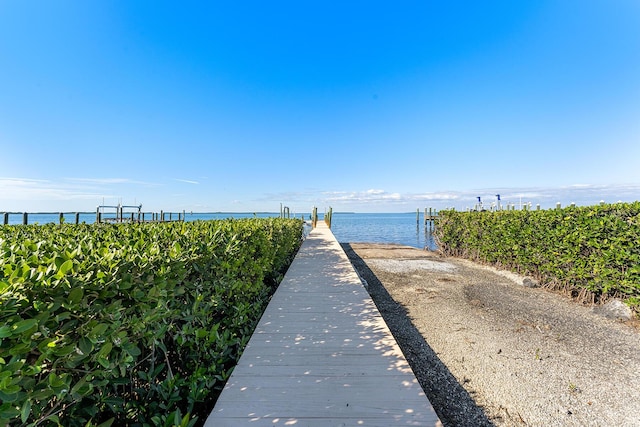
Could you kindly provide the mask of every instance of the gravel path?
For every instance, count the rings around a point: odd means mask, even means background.
[[[521,286],[522,278],[496,272],[465,260],[441,257],[422,250],[399,246],[354,243],[343,247],[360,275],[366,280],[370,293],[395,336],[440,418],[445,426],[640,426],[640,330],[637,323],[609,320],[595,313],[592,308],[579,305],[560,295],[540,289]]]

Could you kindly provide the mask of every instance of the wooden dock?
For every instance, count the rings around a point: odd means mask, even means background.
[[[320,220],[305,241],[261,319],[240,360],[206,422],[205,427],[217,427],[247,425],[256,426],[375,426],[384,427],[405,425],[416,426],[440,426],[438,418],[388,328],[341,247],[325,223]]]

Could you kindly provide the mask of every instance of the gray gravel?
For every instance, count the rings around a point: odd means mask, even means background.
[[[445,258],[417,249],[390,245],[344,244],[344,248],[359,273],[367,282],[369,291],[401,347],[444,425],[453,426],[640,426],[640,331],[637,322],[622,322],[599,316],[593,308],[580,305],[560,295],[541,289],[522,286],[522,279],[500,274],[466,260]]]

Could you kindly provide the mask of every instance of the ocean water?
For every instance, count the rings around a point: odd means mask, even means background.
[[[185,212],[185,221],[208,220],[234,218],[248,218],[257,217],[261,218],[270,217],[277,217],[280,213],[195,213]],[[28,224],[36,224],[59,223],[59,213],[28,213]],[[90,224],[95,222],[97,213],[93,212],[80,212],[79,223],[84,222]],[[9,213],[8,220],[8,225],[18,225],[23,223],[23,213]],[[75,223],[75,212],[64,213],[64,221],[67,223]],[[112,210],[103,214],[103,218],[109,219],[115,217],[115,212]],[[152,217],[152,212],[145,212],[145,219],[149,221]],[[173,212],[170,217],[175,221],[178,217],[178,212]],[[0,212],[0,225],[2,224],[4,212]],[[169,211],[165,215],[165,220],[169,220]],[[131,212],[125,212],[124,216],[129,217]],[[137,212],[135,215],[137,219]]]
[[[424,249],[436,250],[437,246],[433,234],[433,225],[425,227],[424,218],[420,214],[420,221],[416,222],[416,212],[410,213],[333,213],[331,229],[339,242],[344,243],[366,242],[371,243],[394,243]]]
[[[418,223],[416,219],[416,213],[342,213],[334,212],[332,219],[332,231],[339,242],[344,243],[366,242],[371,243],[391,243],[405,245],[418,248],[427,248],[433,250],[437,248],[433,234],[433,227],[425,226],[422,214]],[[278,212],[272,213],[194,213],[186,212],[185,221],[224,219],[231,218],[274,217],[280,216]],[[29,213],[28,218],[28,224],[34,224],[59,223],[59,213]],[[79,222],[94,223],[96,216],[95,212],[85,212],[80,214]],[[21,213],[10,213],[8,223],[12,225],[22,224],[23,218]],[[75,213],[65,213],[65,223],[75,223]],[[310,219],[310,213],[299,214],[295,217]],[[177,220],[178,214],[172,213],[172,218]],[[151,219],[151,213],[146,213],[146,218]],[[0,213],[0,225],[4,217]],[[168,220],[168,212],[164,215]],[[324,216],[319,213],[321,220]]]

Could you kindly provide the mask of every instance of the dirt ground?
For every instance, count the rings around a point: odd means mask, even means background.
[[[623,322],[604,318],[592,308],[578,304],[561,295],[533,287],[521,276],[497,271],[461,259],[441,257],[435,253],[405,246],[351,243],[342,246],[364,281],[444,425],[453,426],[640,426],[640,333],[637,322]]]

